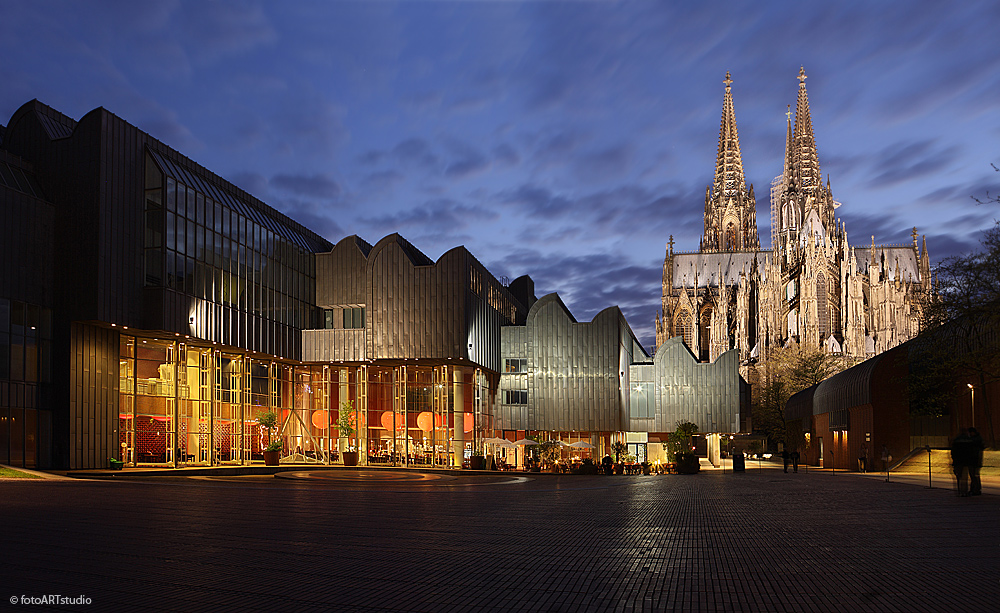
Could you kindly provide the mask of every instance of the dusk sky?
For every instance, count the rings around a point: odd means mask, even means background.
[[[611,304],[621,306],[638,338],[651,349],[665,243],[673,234],[679,251],[698,250],[706,188],[713,176],[726,70],[730,72],[744,168],[755,189],[762,247],[769,241],[769,186],[783,164],[786,105],[795,105],[799,66],[805,68],[819,159],[854,245],[908,243],[913,226],[926,235],[932,261],[969,251],[998,215],[997,207],[977,206],[971,196],[1000,195],[1000,109],[1000,3],[994,2],[359,2],[0,2],[0,125],[33,97],[76,119],[100,105],[334,242],[353,233],[372,243],[397,231],[432,258],[463,244],[498,277],[533,276],[538,296],[556,290],[581,322]]]

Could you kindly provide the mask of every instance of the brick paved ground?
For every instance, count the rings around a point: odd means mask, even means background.
[[[693,476],[595,477],[541,475],[523,482],[524,475],[480,477],[373,471],[306,471],[282,476],[168,478],[137,481],[40,481],[0,483],[0,518],[3,528],[0,596],[85,595],[92,605],[63,607],[70,610],[523,611],[1000,611],[1000,495],[958,499],[949,491],[826,472],[789,474],[767,469],[735,475],[713,471]],[[19,604],[10,610],[44,608]]]

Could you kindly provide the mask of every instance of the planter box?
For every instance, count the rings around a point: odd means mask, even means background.
[[[280,457],[280,451],[263,451],[264,462],[266,466],[278,466]]]
[[[359,459],[359,452],[355,451],[346,451],[342,453],[344,464],[346,466],[357,466]]]

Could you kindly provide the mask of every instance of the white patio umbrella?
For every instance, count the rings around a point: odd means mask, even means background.
[[[579,441],[569,445],[570,447],[592,449],[596,447],[592,444],[584,441]]]
[[[524,438],[526,439],[521,439],[512,443],[515,445],[538,445],[539,443],[535,441],[528,439]]]

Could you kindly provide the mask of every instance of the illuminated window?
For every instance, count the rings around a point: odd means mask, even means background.
[[[513,405],[526,405],[528,402],[528,390],[505,390],[505,403]]]
[[[507,373],[527,373],[527,360],[524,358],[515,358],[513,359],[509,358],[505,359],[504,372]]]

